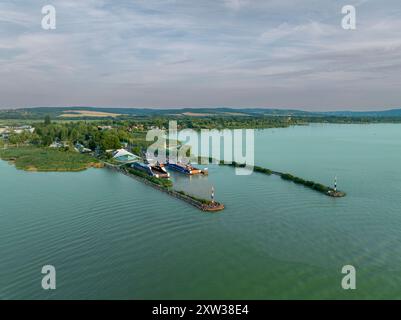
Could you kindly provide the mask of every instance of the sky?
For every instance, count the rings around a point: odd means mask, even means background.
[[[47,106],[147,107],[158,108],[193,107],[248,107],[289,108],[326,111],[333,110],[378,110],[401,107],[401,4],[399,0],[121,0],[1,0],[0,5],[0,108]],[[56,8],[56,30],[45,30],[41,28],[42,7],[49,4]],[[341,23],[344,16],[341,11],[343,5],[353,5],[356,9],[356,30],[343,30]]]

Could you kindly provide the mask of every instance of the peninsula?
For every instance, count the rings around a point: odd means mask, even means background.
[[[110,167],[191,204],[205,211],[216,211],[224,209],[224,205],[188,194],[184,191],[174,190],[172,181],[151,176],[132,167],[116,164],[113,158],[113,150],[126,150],[122,153],[139,155],[139,159],[146,159],[145,153],[151,142],[146,141],[146,134],[148,130],[157,128],[166,129],[170,120],[176,119],[179,130],[189,128],[197,130],[213,128],[217,129],[286,127],[296,125],[307,125],[312,122],[360,123],[381,122],[401,122],[401,113],[394,111],[377,114],[340,113],[334,114],[311,113],[293,110],[284,110],[250,109],[244,110],[226,109],[173,110],[157,112],[151,109],[52,108],[35,108],[29,109],[4,110],[0,112],[0,158],[14,164],[17,169],[42,172],[55,171],[74,172],[93,168]],[[292,174],[255,166],[254,171],[262,174],[280,176],[283,180],[290,181],[331,197],[344,197],[346,193],[320,183],[298,177]],[[245,165],[232,162],[231,166],[243,166]]]

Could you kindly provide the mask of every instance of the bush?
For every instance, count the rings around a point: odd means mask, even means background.
[[[167,189],[172,187],[173,185],[172,181],[167,179],[163,179],[149,176],[149,175],[141,171],[133,169],[134,168],[128,168],[127,171],[132,174],[145,179],[155,184],[165,188]]]
[[[60,150],[48,148],[30,147],[20,147],[18,148],[0,149],[0,157],[5,161],[13,160],[15,161],[15,165],[18,169],[44,171],[77,171],[84,170],[93,164],[98,162],[96,159],[88,155],[81,154],[74,152]]]
[[[282,174],[281,177],[282,179],[287,180],[293,181],[294,180],[294,176],[290,175],[292,174],[284,173],[286,174]]]
[[[194,200],[203,204],[209,205],[212,204],[212,201],[210,200],[199,198],[192,195],[190,195],[186,193],[183,191],[177,191],[177,193],[178,193],[193,199]]]
[[[319,192],[326,193],[330,190],[330,188],[319,183],[315,183],[314,181],[305,180],[301,178],[297,177],[287,173],[281,175],[281,178],[285,180],[292,181],[297,184],[301,184],[305,186],[306,187],[310,188]]]
[[[257,166],[255,166],[254,169],[255,172],[263,173],[264,174],[271,175],[272,173],[272,171],[270,169],[264,168]]]

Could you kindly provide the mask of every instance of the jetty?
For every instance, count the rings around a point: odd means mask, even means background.
[[[214,201],[210,201],[202,199],[197,198],[193,196],[189,195],[182,191],[179,191],[159,185],[139,175],[131,173],[127,168],[122,165],[116,165],[104,162],[104,167],[113,170],[117,171],[129,177],[137,180],[156,189],[169,195],[173,197],[183,201],[195,207],[204,212],[218,212],[224,210],[225,208],[224,204]]]
[[[330,197],[338,198],[345,197],[346,193],[342,191],[337,190],[337,176],[335,179],[334,188],[312,181],[303,179],[288,173],[281,172],[272,170],[258,166],[254,166],[253,168],[255,172],[258,172],[267,175],[273,175],[280,176],[284,180],[291,181],[295,183],[295,184],[299,184]],[[244,168],[247,166],[244,164],[239,164],[235,162],[230,164],[226,164],[221,161],[219,165],[225,165],[242,168]]]

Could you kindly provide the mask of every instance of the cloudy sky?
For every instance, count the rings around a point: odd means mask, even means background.
[[[256,107],[297,108],[309,110],[335,110],[342,109],[365,110],[401,107],[401,4],[398,0],[129,0],[0,0],[0,108],[36,106],[192,107]],[[57,30],[43,30],[41,26],[41,7],[50,3],[57,9]],[[345,30],[341,27],[342,5],[355,5],[357,12],[357,30]]]

